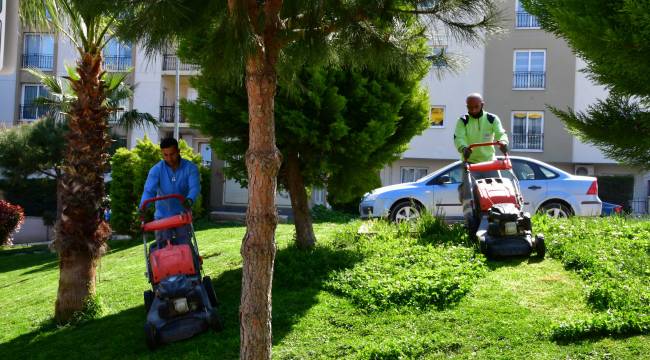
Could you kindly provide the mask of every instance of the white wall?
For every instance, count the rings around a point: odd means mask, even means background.
[[[467,112],[465,104],[466,95],[473,92],[483,92],[484,80],[485,54],[484,47],[474,48],[449,41],[448,52],[452,54],[461,54],[465,57],[466,65],[458,74],[448,73],[439,78],[432,70],[422,82],[423,86],[428,89],[430,105],[440,105],[445,106],[444,128],[430,128],[424,131],[422,135],[414,137],[409,145],[409,149],[403,154],[402,158],[429,159],[457,159],[458,155],[453,143],[453,135],[457,119]],[[486,110],[489,110],[489,104],[486,104]]]
[[[20,41],[20,35],[17,18],[18,14],[17,1],[8,1],[4,0],[3,5],[6,11],[2,13],[6,17],[3,23],[4,30],[0,53],[2,57],[0,67],[0,127],[8,127],[13,126],[14,114],[17,110],[16,95],[16,86],[18,66],[17,62],[18,58],[17,54],[18,50],[18,41]]]
[[[586,67],[586,63],[582,59],[578,57],[576,63],[575,83],[574,108],[577,111],[583,111],[598,100],[607,98],[608,92],[603,86],[597,85],[587,78],[582,71]],[[574,137],[573,142],[573,154],[572,158],[574,163],[614,163],[616,162],[606,157],[600,150],[593,146],[584,143]]]
[[[79,54],[70,40],[66,36],[62,35],[58,35],[57,43],[58,45],[57,51],[56,68],[56,76],[67,76],[67,72],[65,68],[65,64],[75,68],[77,59],[79,58]]]
[[[160,104],[162,87],[161,84],[162,60],[162,56],[158,54],[154,56],[147,56],[144,50],[141,46],[134,46],[135,52],[135,59],[134,82],[136,87],[133,102],[133,108],[143,112],[148,112],[156,118],[159,117]],[[158,142],[158,131],[157,127],[151,126],[142,127],[136,128],[131,131],[129,144],[134,147],[137,139],[141,139],[146,135],[154,142]]]

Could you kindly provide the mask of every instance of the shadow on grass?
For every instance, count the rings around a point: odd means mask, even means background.
[[[146,348],[143,327],[146,314],[142,305],[74,326],[60,327],[53,326],[51,321],[42,324],[39,328],[0,345],[0,353],[6,359],[23,358],[27,353],[29,358],[58,359],[63,358],[67,360],[93,358],[109,359],[116,358],[148,358],[237,359],[239,355],[239,310],[241,283],[241,267],[223,273],[212,282],[221,304],[220,310],[225,322],[225,330],[219,333],[207,332],[194,338],[165,346],[153,353]],[[322,285],[332,271],[352,266],[360,259],[358,254],[345,250],[337,250],[319,246],[312,250],[304,252],[292,247],[277,252],[273,288],[273,331],[274,345],[282,340],[317,301],[317,294],[321,291]]]

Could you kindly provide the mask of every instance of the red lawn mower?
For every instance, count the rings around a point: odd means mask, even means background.
[[[148,347],[152,350],[163,344],[189,338],[209,329],[220,332],[223,328],[223,323],[217,309],[218,303],[210,278],[202,275],[202,259],[198,254],[198,247],[192,223],[191,209],[187,208],[181,214],[145,223],[144,213],[148,205],[161,200],[174,199],[184,203],[185,198],[177,193],[145,200],[140,210],[143,235],[144,252],[147,265],[146,275],[153,288],[144,292],[144,300],[147,317],[144,330]],[[188,231],[168,232],[174,235],[165,235],[148,246],[146,233],[181,228]],[[183,237],[175,235],[186,233]]]
[[[463,182],[461,186],[461,196],[464,216],[469,235],[477,241],[481,252],[487,256],[495,258],[518,256],[530,256],[532,252],[536,252],[537,257],[544,258],[545,254],[544,236],[540,233],[533,238],[531,217],[529,213],[523,211],[523,198],[518,181],[512,170],[512,164],[506,152],[503,158],[481,163],[471,164],[464,158],[464,167]],[[470,144],[470,149],[478,147],[499,145],[498,141],[485,143]]]

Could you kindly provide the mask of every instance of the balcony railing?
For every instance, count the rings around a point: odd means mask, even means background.
[[[132,60],[130,56],[105,56],[103,65],[105,70],[110,71],[125,71],[129,69],[132,65]]]
[[[174,54],[164,54],[163,57],[163,71],[175,71],[177,66],[177,56]],[[179,66],[179,71],[196,71],[200,70],[200,66],[195,64],[189,64],[181,62]]]
[[[520,134],[514,133],[512,136],[511,148],[514,150],[543,150],[543,134]]]
[[[514,72],[513,81],[513,88],[518,89],[545,89],[545,71],[526,71],[524,72]]]
[[[108,117],[108,122],[110,125],[114,125],[117,124],[118,120],[122,117],[125,112],[124,110],[117,110],[117,111],[110,113]]]
[[[159,121],[162,123],[174,123],[175,121],[175,106],[160,106],[160,114]],[[179,123],[185,123],[185,119],[181,112]]]
[[[52,70],[53,68],[54,56],[47,54],[22,54],[22,68],[37,68],[43,70]]]
[[[20,120],[36,120],[42,117],[50,112],[51,107],[46,105],[30,105],[32,104],[27,105],[21,104],[20,107]]]
[[[537,17],[532,15],[527,12],[523,11],[520,11],[516,13],[516,28],[540,28],[540,25],[538,20]]]

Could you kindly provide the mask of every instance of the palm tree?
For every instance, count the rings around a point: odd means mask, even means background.
[[[413,51],[428,29],[444,31],[461,40],[478,41],[483,33],[497,28],[498,13],[494,0],[394,0],[335,1],[313,0],[239,0],[217,1],[183,0],[149,1],[127,0],[104,0],[116,13],[123,17],[121,32],[131,39],[142,41],[150,52],[157,51],[170,41],[180,39],[181,46],[199,54],[190,61],[202,65],[204,71],[213,71],[226,81],[239,82],[243,76],[248,98],[249,141],[246,156],[249,190],[247,217],[247,231],[241,246],[243,261],[240,319],[241,338],[240,355],[242,359],[268,359],[271,355],[271,292],[275,251],[274,235],[277,224],[275,198],[281,155],[276,146],[274,115],[274,100],[279,76],[286,77],[288,84],[305,65],[325,64],[382,69],[390,68],[405,72],[414,71],[424,54],[420,51]]]
[[[95,293],[95,278],[98,261],[106,249],[106,242],[110,233],[110,227],[100,214],[104,190],[103,174],[107,168],[109,141],[107,118],[111,112],[108,95],[115,85],[102,69],[102,50],[112,38],[116,17],[104,12],[95,0],[20,0],[20,15],[25,25],[37,28],[44,28],[64,35],[74,46],[79,54],[74,72],[69,72],[66,79],[74,96],[60,99],[65,103],[69,129],[66,135],[67,148],[62,165],[62,176],[58,190],[61,202],[61,215],[56,227],[56,235],[54,246],[59,255],[60,271],[58,292],[55,307],[55,319],[61,323],[70,321],[75,313],[83,311]]]

